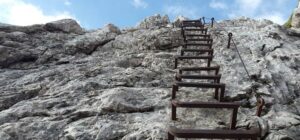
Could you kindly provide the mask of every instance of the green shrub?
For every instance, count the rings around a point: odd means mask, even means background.
[[[293,13],[292,13],[288,20],[284,25],[286,28],[291,28],[293,26],[291,25],[292,19]]]

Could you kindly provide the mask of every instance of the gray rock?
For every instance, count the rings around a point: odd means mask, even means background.
[[[287,32],[288,35],[293,36],[300,37],[300,30],[296,28],[290,28],[292,29],[288,29]]]
[[[101,106],[102,110],[112,112],[126,113],[137,112],[148,112],[153,110],[158,107],[162,107],[163,105],[159,104],[161,103],[156,100],[152,100],[156,97],[148,98],[152,95],[158,95],[162,92],[164,92],[162,90],[150,89],[145,89],[147,90],[142,89],[122,88],[115,88],[117,89],[112,89],[104,92],[102,97],[100,97],[101,101]]]
[[[3,46],[0,45],[0,56],[1,54],[0,63],[0,67],[5,68],[12,64],[20,62],[35,62],[33,61],[37,60],[37,56],[33,54],[28,50],[29,51],[23,50],[19,50],[21,49],[14,48]]]
[[[188,20],[188,18],[181,15],[180,15],[176,17],[173,23],[175,27],[180,27],[183,20]]]
[[[14,32],[18,31],[19,32],[23,32],[29,34],[41,33],[47,31],[45,30],[43,25],[39,25],[25,26],[18,26],[12,25],[8,25],[6,26],[0,26],[1,31],[8,32]]]
[[[163,27],[168,23],[161,19],[143,23],[141,28],[129,28],[121,31],[115,26],[111,24],[97,30],[86,32],[82,34],[69,33],[60,30],[50,31],[45,30],[44,25],[39,25],[23,27],[15,26],[0,27],[2,29],[0,33],[0,89],[0,139],[60,139],[64,140],[75,139],[81,140],[92,139],[166,139],[168,125],[175,125],[181,127],[214,129],[215,128],[228,128],[230,112],[225,110],[191,109],[178,109],[179,122],[170,121],[170,110],[169,106],[172,86],[176,70],[173,70],[174,64],[174,57],[178,54],[177,49],[183,43],[180,34],[180,28]],[[214,39],[214,60],[212,65],[220,65],[222,76],[221,82],[226,82],[226,101],[240,101],[244,105],[239,109],[238,118],[238,127],[242,129],[252,127],[261,127],[263,131],[261,135],[268,139],[296,139],[299,134],[299,126],[300,80],[299,69],[300,65],[299,50],[300,42],[298,36],[289,36],[288,31],[269,21],[265,20],[258,21],[247,18],[241,18],[218,22],[214,28],[208,28]],[[182,88],[178,97],[183,100],[215,101],[212,96],[214,91],[186,88]],[[252,79],[248,78],[234,47],[226,48],[228,32],[232,32],[235,41]],[[266,103],[260,118],[255,116],[256,94],[265,99]],[[204,64],[198,61],[190,61],[188,62],[180,62],[179,66],[192,64],[199,65]]]
[[[159,27],[168,25],[170,23],[169,19],[167,15],[165,15],[162,17],[161,18],[160,14],[156,14],[156,15],[148,17],[142,21],[136,26],[139,28],[143,28],[147,29],[148,28]]]
[[[62,132],[58,131],[65,125],[66,125],[66,122],[60,121],[48,121],[44,118],[38,117],[29,117],[31,118],[27,118],[23,119],[18,123],[7,124],[0,126],[0,128],[4,134],[5,137],[1,137],[1,139],[9,140],[10,139],[17,139],[21,140],[34,139],[43,139],[48,140],[59,139],[59,134]],[[11,137],[7,137],[8,134]]]
[[[59,31],[67,33],[70,33],[83,34],[84,32],[82,28],[80,26],[75,20],[69,19],[64,19],[62,20],[55,21],[48,23],[46,23],[44,27],[46,30],[51,32],[55,31]]]
[[[10,24],[2,23],[0,23],[0,26],[12,26]]]
[[[70,54],[81,53],[90,54],[98,48],[96,47],[98,47],[110,41],[114,40],[117,35],[120,34],[120,30],[115,26],[111,24],[107,24],[103,29],[101,29],[91,32],[89,32],[83,35],[78,36],[72,40],[68,41],[64,46],[66,50],[67,53]]]
[[[291,23],[292,27],[296,28],[300,28],[300,3],[299,5],[300,2],[298,2],[298,7],[294,9],[292,17],[292,19]]]

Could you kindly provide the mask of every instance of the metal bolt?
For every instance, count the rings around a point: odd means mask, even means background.
[[[230,32],[228,35],[228,43],[227,48],[230,48],[230,46],[233,34]]]
[[[213,29],[214,21],[216,19],[212,18],[211,18],[211,26]]]

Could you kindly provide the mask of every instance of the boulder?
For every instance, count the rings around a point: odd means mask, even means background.
[[[37,56],[31,53],[30,51],[26,50],[20,50],[16,48],[14,48],[3,46],[0,45],[0,68],[5,68],[15,63],[22,62],[32,62],[36,61],[37,57]]]
[[[300,28],[300,8],[296,8],[298,9],[295,9],[292,17],[292,22],[291,23],[292,27],[296,28]]]
[[[86,33],[87,34],[80,35],[69,41],[64,45],[66,50],[66,53],[71,54],[79,53],[90,54],[97,49],[97,47],[102,45],[114,39],[117,35],[121,33],[121,32],[119,29],[119,28],[112,24],[109,24],[104,27],[104,28],[94,31]]]
[[[151,16],[146,18],[137,25],[138,28],[147,28],[145,29],[150,28],[163,26],[167,26],[170,23],[169,18],[167,15],[164,15],[162,18],[160,14],[155,14],[157,15]]]
[[[291,26],[295,28],[300,28],[300,1],[298,4],[298,7],[294,9],[294,11],[292,17]]]
[[[160,92],[162,92],[162,90],[152,89],[146,89],[124,88],[114,88],[116,89],[112,89],[105,91],[101,97],[102,104],[100,105],[103,111],[114,112],[124,113],[141,112],[147,112],[155,109],[161,102],[159,102],[155,101],[153,95],[160,95]]]
[[[52,32],[59,31],[63,32],[68,33],[83,34],[84,32],[82,28],[80,26],[75,20],[71,19],[64,19],[56,21],[55,21],[48,23],[45,24],[44,27],[46,30]]]
[[[188,20],[188,18],[181,15],[180,15],[176,17],[173,23],[175,27],[180,27],[181,24],[183,20]]]
[[[290,28],[292,29],[287,29],[287,34],[291,36],[293,36],[300,37],[300,29],[294,28]]]

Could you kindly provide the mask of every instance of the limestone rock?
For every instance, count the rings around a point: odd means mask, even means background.
[[[169,18],[167,15],[164,15],[162,18],[160,14],[156,14],[156,15],[148,17],[142,21],[136,26],[139,28],[151,28],[156,27],[165,26],[170,23]]]
[[[175,27],[180,27],[183,20],[188,20],[188,18],[181,15],[180,15],[176,17],[173,23]]]
[[[137,112],[146,112],[154,110],[158,106],[162,106],[164,105],[159,105],[160,103],[154,100],[153,101],[153,97],[151,98],[152,95],[160,95],[158,94],[165,92],[161,90],[152,89],[146,90],[141,89],[137,89],[117,88],[118,89],[114,89],[106,91],[105,91],[102,97],[101,98],[102,104],[101,106],[102,110],[112,112],[128,113]]]
[[[292,28],[287,30],[287,34],[291,36],[295,36],[300,37],[300,30],[296,28]]]
[[[298,7],[294,9],[292,16],[291,26],[295,28],[300,28],[300,2],[298,2]]]
[[[37,58],[37,56],[31,53],[30,50],[22,50],[15,48],[14,48],[3,46],[0,45],[0,56],[1,54],[0,61],[0,67],[4,67],[3,68],[7,67],[12,64],[20,62],[24,62],[35,61]]]
[[[76,139],[80,140],[95,139],[166,139],[168,125],[176,125],[182,127],[215,129],[216,128],[228,128],[228,121],[230,117],[230,111],[222,110],[196,109],[178,109],[179,122],[170,122],[170,107],[171,89],[176,71],[174,67],[174,57],[178,54],[177,49],[182,43],[180,35],[180,28],[165,27],[160,20],[148,29],[148,23],[143,23],[143,28],[133,28],[120,30],[115,26],[110,24],[98,30],[88,31],[83,34],[69,33],[59,30],[51,31],[45,30],[44,25],[39,25],[22,27],[16,26],[1,26],[0,37],[0,138],[5,140],[24,139],[60,139],[65,140]],[[295,139],[299,136],[300,88],[300,80],[299,37],[289,35],[289,31],[267,20],[255,20],[247,18],[230,19],[216,23],[214,28],[208,28],[214,40],[214,57],[212,65],[220,65],[222,77],[221,82],[226,83],[225,100],[242,102],[244,106],[239,109],[238,118],[238,128],[261,127],[263,131],[262,135],[268,140]],[[213,101],[213,90],[186,89],[182,88],[178,97],[183,100]],[[250,75],[250,80],[244,69],[235,47],[226,48],[228,36],[228,32],[232,32],[234,40]],[[265,99],[266,105],[262,112],[262,117],[258,118],[254,116],[256,109],[256,94]],[[195,64],[200,66],[203,62],[193,61],[185,63],[180,61],[179,66]]]
[[[45,24],[44,28],[48,31],[52,32],[53,31],[61,31],[66,33],[70,33],[83,34],[84,32],[82,28],[80,26],[75,20],[69,19],[62,19],[64,20],[60,20],[52,22]]]
[[[107,24],[103,29],[100,29],[95,31],[89,32],[85,34],[78,36],[72,40],[68,41],[64,46],[66,48],[66,52],[69,54],[81,53],[90,54],[98,47],[112,40],[119,34],[120,34],[120,30],[115,26],[111,24]]]

